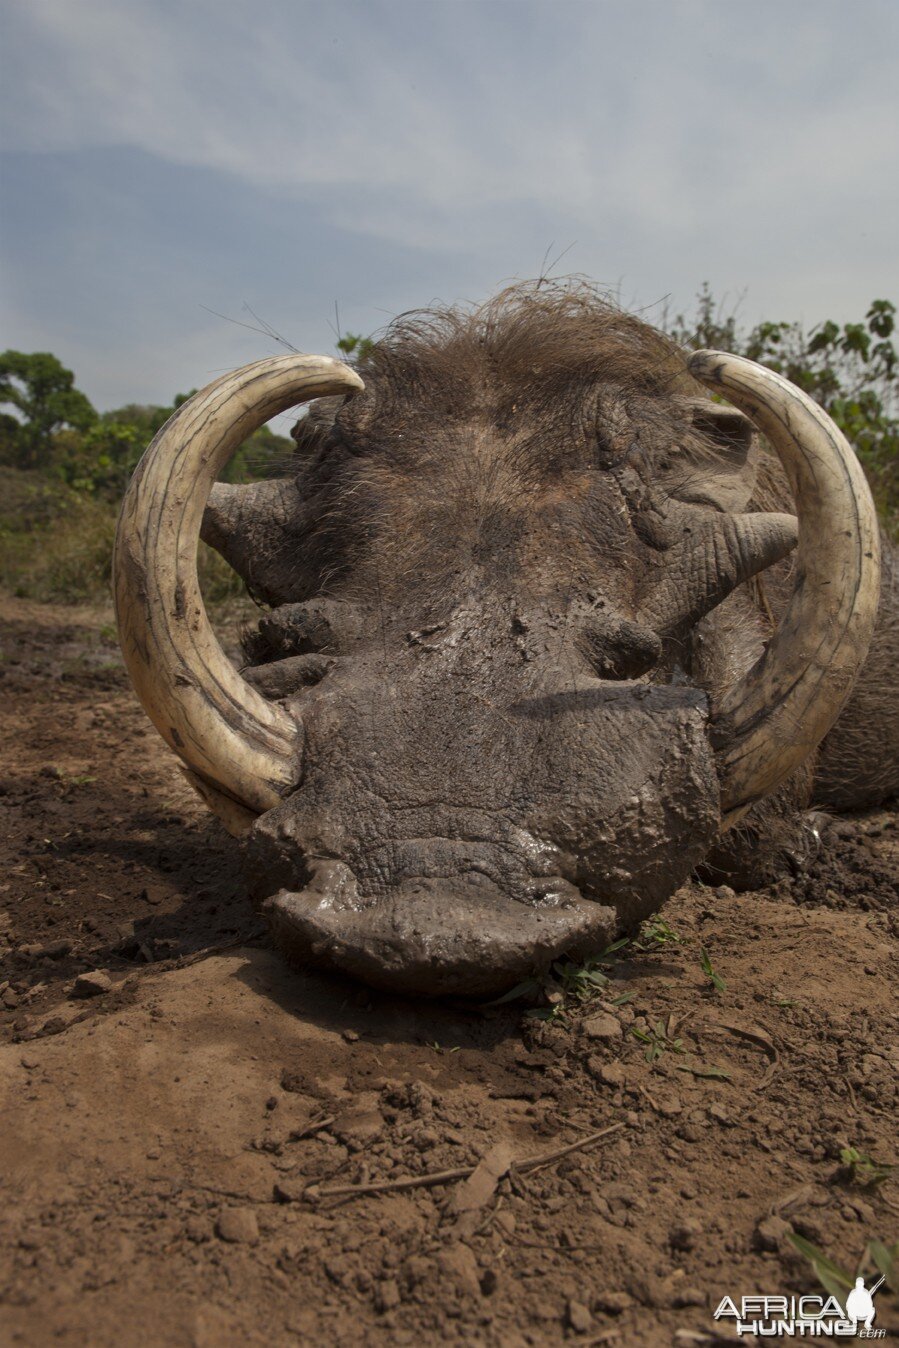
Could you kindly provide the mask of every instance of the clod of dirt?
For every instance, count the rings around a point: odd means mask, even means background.
[[[461,1215],[477,1212],[485,1206],[493,1196],[500,1180],[508,1173],[513,1161],[512,1149],[507,1143],[501,1142],[490,1149],[469,1177],[456,1188],[451,1196],[447,1210],[450,1215]]]
[[[757,1244],[760,1249],[770,1251],[777,1251],[783,1240],[792,1230],[791,1225],[780,1216],[773,1215],[758,1223],[755,1234]]]
[[[208,1242],[212,1235],[212,1228],[208,1219],[196,1214],[188,1217],[185,1223],[184,1229],[186,1237],[195,1244],[200,1244]]]
[[[587,1063],[588,1071],[605,1085],[615,1087],[624,1085],[627,1079],[627,1071],[620,1062],[607,1062],[597,1058],[590,1058]]]
[[[383,1313],[396,1308],[400,1303],[401,1299],[398,1285],[395,1279],[390,1278],[380,1282],[376,1295],[376,1308]]]
[[[21,945],[18,950],[18,954],[22,957],[30,960],[47,959],[57,960],[62,958],[72,950],[72,941],[64,938],[51,941],[28,943]]]
[[[75,980],[72,991],[72,996],[78,998],[91,998],[103,995],[111,990],[113,985],[111,980],[107,974],[99,970],[81,973]]]
[[[447,1281],[455,1285],[461,1290],[473,1296],[479,1296],[481,1291],[476,1258],[471,1249],[465,1244],[455,1243],[438,1254],[438,1263],[442,1274]]]
[[[621,1023],[613,1014],[601,1012],[583,1021],[583,1033],[589,1039],[605,1041],[612,1041],[620,1038],[622,1031]]]
[[[384,1119],[378,1110],[357,1109],[346,1111],[335,1118],[330,1131],[353,1152],[359,1151],[379,1138],[384,1130]]]
[[[216,1232],[221,1239],[229,1243],[255,1245],[259,1239],[259,1230],[255,1212],[250,1208],[229,1208],[222,1211],[216,1224]]]
[[[304,1197],[306,1185],[305,1181],[297,1181],[286,1178],[282,1178],[273,1184],[273,1197],[276,1203],[287,1203],[298,1202]]]
[[[588,1307],[578,1300],[570,1299],[567,1304],[566,1313],[567,1324],[577,1333],[585,1333],[591,1328],[593,1321]]]
[[[693,1219],[686,1219],[672,1227],[669,1237],[669,1242],[673,1250],[687,1252],[695,1249],[703,1231],[702,1224]]]
[[[619,1290],[612,1290],[597,1294],[593,1299],[594,1310],[613,1315],[619,1315],[633,1307],[635,1301],[627,1292]]]

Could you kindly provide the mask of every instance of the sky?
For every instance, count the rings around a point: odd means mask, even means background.
[[[337,331],[373,334],[398,312],[431,304],[481,301],[514,278],[582,273],[658,323],[667,311],[690,311],[702,282],[743,319],[858,320],[873,297],[899,298],[899,4],[892,0],[462,0],[5,0],[0,25],[0,347],[55,352],[100,411],[131,402],[165,402],[231,368],[281,349],[255,326],[268,326],[301,351],[333,352]]]

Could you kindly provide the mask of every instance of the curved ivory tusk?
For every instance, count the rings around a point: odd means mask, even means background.
[[[721,393],[747,414],[767,438],[783,465],[794,495],[799,521],[794,590],[788,606],[764,654],[720,702],[714,717],[724,827],[731,825],[747,807],[774,789],[815,749],[839,715],[867,653],[876,617],[879,588],[879,531],[870,491],[853,450],[835,424],[813,400],[784,378],[747,358],[711,351],[697,351],[688,360],[690,372],[713,391]]]
[[[300,726],[281,706],[268,702],[240,677],[222,650],[208,620],[197,580],[196,554],[203,512],[214,479],[249,435],[278,412],[311,399],[354,392],[364,387],[360,378],[344,364],[329,357],[291,354],[262,360],[220,378],[185,402],[155,437],[137,468],[122,505],[114,551],[114,584],[117,620],[125,661],[140,700],[157,729],[194,774],[212,789],[257,813],[273,806],[299,777]]]

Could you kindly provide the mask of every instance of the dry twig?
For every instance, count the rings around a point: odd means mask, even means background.
[[[314,1184],[307,1187],[303,1196],[313,1201],[328,1198],[343,1198],[437,1186],[468,1178],[475,1170],[477,1166],[470,1165],[396,1180],[373,1181],[365,1184],[343,1185],[322,1189]],[[585,1149],[602,1139],[624,1128],[622,1121],[579,1139],[575,1142],[547,1153],[512,1163],[511,1170],[526,1172],[552,1164],[575,1152]]]

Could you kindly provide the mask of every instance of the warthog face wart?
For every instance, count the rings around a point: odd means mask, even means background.
[[[139,693],[160,730],[188,764],[198,789],[234,830],[246,831],[249,884],[283,943],[306,959],[407,991],[485,994],[498,991],[564,953],[585,957],[656,909],[718,843],[720,832],[797,770],[836,718],[870,638],[877,581],[877,534],[867,489],[839,432],[803,394],[749,362],[702,352],[689,363],[664,337],[579,288],[521,287],[480,310],[400,319],[355,372],[325,357],[280,357],[225,377],[182,407],[151,447],[125,502],[117,550],[117,593],[124,648]],[[267,605],[241,678],[225,661],[208,626],[196,586],[193,550],[209,488],[202,530]],[[797,583],[776,634],[745,583],[795,548],[797,524],[759,477],[760,452],[745,414],[702,393],[697,377],[746,409],[775,446],[800,507]],[[288,478],[241,488],[212,486],[212,476],[253,426],[302,399],[318,400],[297,428],[297,465]]]

